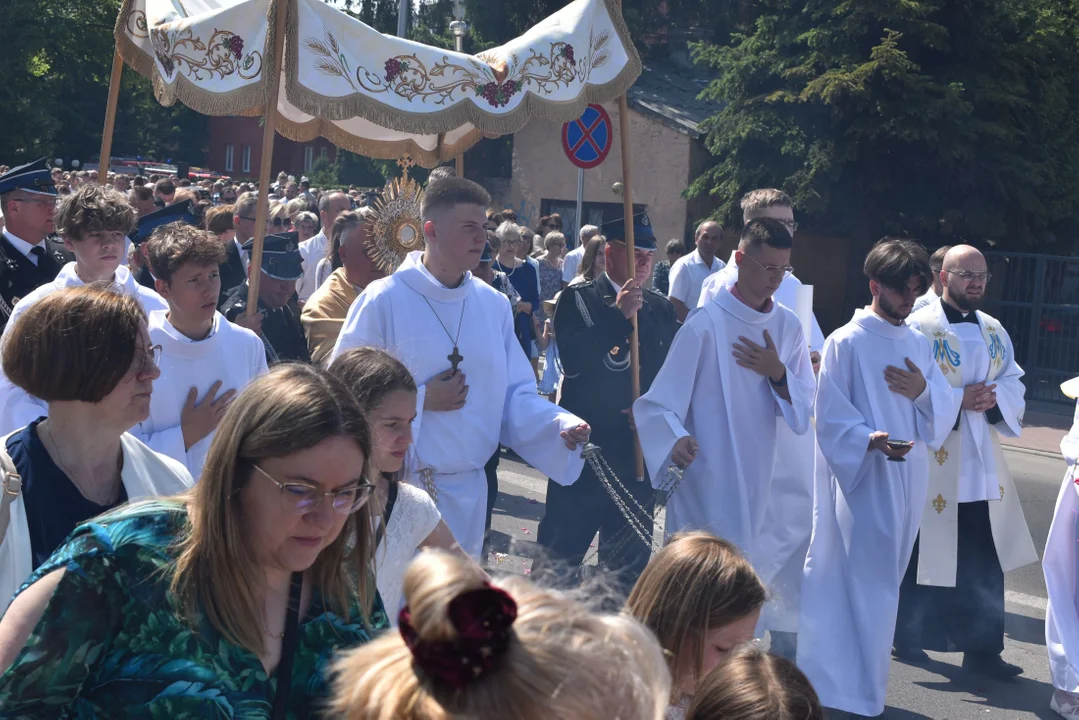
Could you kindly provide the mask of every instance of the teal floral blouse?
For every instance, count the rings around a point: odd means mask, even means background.
[[[47,573],[62,568],[67,570],[38,625],[10,669],[0,677],[0,718],[71,718],[81,720],[104,718],[220,719],[269,718],[276,689],[276,677],[267,675],[257,655],[227,641],[204,619],[195,633],[174,611],[168,593],[176,536],[186,527],[187,515],[181,507],[156,504],[79,526],[53,556],[35,572],[21,591]],[[317,594],[300,626],[300,637],[294,661],[288,718],[316,717],[329,692],[325,672],[336,651],[369,642],[372,633],[388,626],[380,601],[366,626],[356,605],[347,620],[326,609]]]

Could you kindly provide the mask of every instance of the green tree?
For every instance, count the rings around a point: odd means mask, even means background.
[[[0,43],[7,59],[0,95],[0,162],[21,162],[45,155],[88,160],[99,152],[114,46],[112,31],[119,8],[119,0],[8,0],[4,8],[5,19],[0,25]],[[113,147],[114,155],[137,155],[201,163],[206,139],[206,120],[184,107],[164,108],[155,101],[150,82],[125,68]]]
[[[774,186],[788,190],[811,225],[820,230],[844,232],[866,239],[901,233],[928,241],[965,240],[1015,247],[1042,247],[1070,229],[1079,215],[1079,167],[1072,158],[1079,136],[1079,27],[1071,3],[1052,0],[761,0],[728,44],[699,46],[695,56],[717,72],[705,95],[724,106],[705,123],[708,145],[717,162],[691,186],[690,195],[709,193],[721,201],[726,219],[736,221],[738,198],[751,187]]]

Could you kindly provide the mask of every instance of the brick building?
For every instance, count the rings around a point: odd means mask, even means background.
[[[257,179],[261,166],[261,152],[263,129],[260,117],[230,117],[211,117],[209,121],[209,140],[206,167],[224,175],[239,178]],[[283,170],[298,178],[308,172],[319,158],[325,158],[332,162],[336,159],[336,146],[321,137],[303,143],[292,141],[277,134],[274,144],[272,176]]]

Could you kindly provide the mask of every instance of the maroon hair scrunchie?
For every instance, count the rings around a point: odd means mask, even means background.
[[[444,682],[455,689],[459,689],[484,676],[495,666],[508,647],[511,628],[517,616],[516,602],[508,593],[485,582],[483,587],[461,593],[450,602],[447,615],[457,634],[457,639],[450,641],[423,641],[411,623],[412,618],[408,606],[402,609],[398,617],[400,634],[411,652],[417,665],[427,674]]]

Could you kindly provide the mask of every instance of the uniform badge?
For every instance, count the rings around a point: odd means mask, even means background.
[[[285,245],[285,251],[288,252],[292,252],[296,250],[296,246],[292,243],[290,242]]]
[[[21,299],[21,297],[14,297],[11,303],[12,307],[14,307]]]
[[[643,214],[641,218],[641,225],[646,227],[650,226],[650,219],[647,214]]]
[[[615,356],[621,351],[620,345],[615,345],[609,352],[610,355]]]

